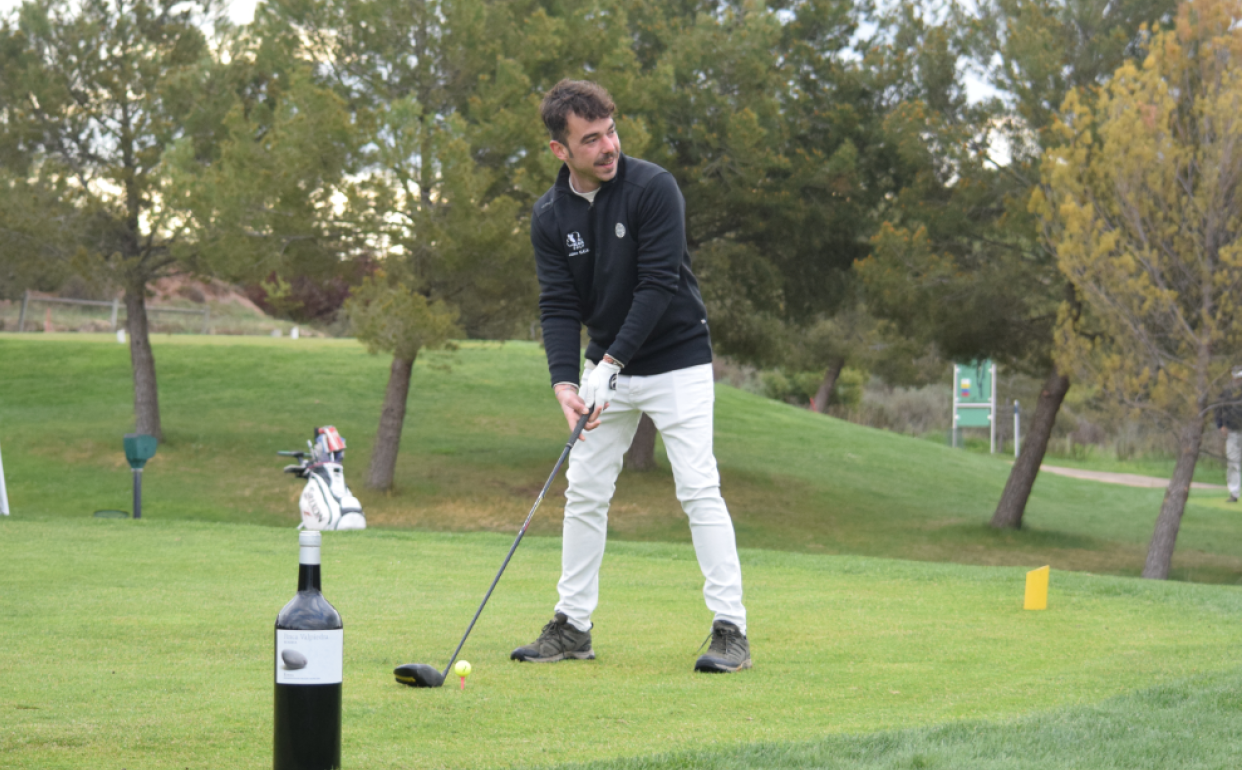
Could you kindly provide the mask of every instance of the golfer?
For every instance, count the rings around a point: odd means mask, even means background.
[[[695,671],[734,672],[751,667],[740,567],[732,521],[720,493],[720,480],[712,448],[714,387],[710,338],[703,304],[686,244],[684,200],[672,174],[651,163],[623,155],[613,116],[616,107],[607,91],[593,82],[562,80],[543,99],[540,112],[550,135],[550,149],[564,164],[554,185],[536,203],[530,225],[540,287],[541,322],[554,393],[571,428],[592,407],[592,415],[569,460],[560,579],[555,614],[534,643],[512,651],[512,660],[539,662],[595,658],[591,643],[592,616],[598,602],[598,576],[606,542],[608,509],[623,461],[643,412],[651,417],[667,448],[679,500],[689,520],[695,552],[705,580],[703,594],[713,618],[709,649],[695,663]],[[590,342],[582,359],[580,345],[582,324],[587,328]]]

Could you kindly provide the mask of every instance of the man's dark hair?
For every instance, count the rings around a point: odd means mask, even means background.
[[[567,147],[567,119],[570,112],[585,120],[594,121],[609,117],[615,112],[615,104],[610,95],[604,88],[593,82],[564,79],[555,85],[544,97],[540,106],[541,117],[551,137]]]

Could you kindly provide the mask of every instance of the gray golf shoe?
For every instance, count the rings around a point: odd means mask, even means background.
[[[695,672],[719,673],[736,672],[753,667],[748,640],[734,623],[718,620],[713,623],[709,648],[695,663]]]
[[[554,662],[567,659],[590,660],[596,658],[591,646],[591,635],[589,631],[582,632],[569,623],[567,616],[562,613],[556,613],[555,617],[545,625],[536,641],[531,644],[515,649],[511,654],[511,659],[524,662]]]

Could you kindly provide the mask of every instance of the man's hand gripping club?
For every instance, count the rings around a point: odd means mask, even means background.
[[[568,422],[570,429],[574,429],[581,416],[592,411],[591,417],[585,427],[585,431],[594,430],[600,423],[601,413],[608,407],[615,392],[616,378],[622,366],[605,354],[598,365],[587,361],[578,390],[569,383],[562,383],[555,388],[556,396]],[[584,432],[579,440],[585,440]]]

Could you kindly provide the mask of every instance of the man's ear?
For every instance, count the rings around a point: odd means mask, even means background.
[[[564,162],[568,162],[570,155],[570,151],[564,144],[554,139],[550,139],[549,146],[553,154],[560,160]]]

